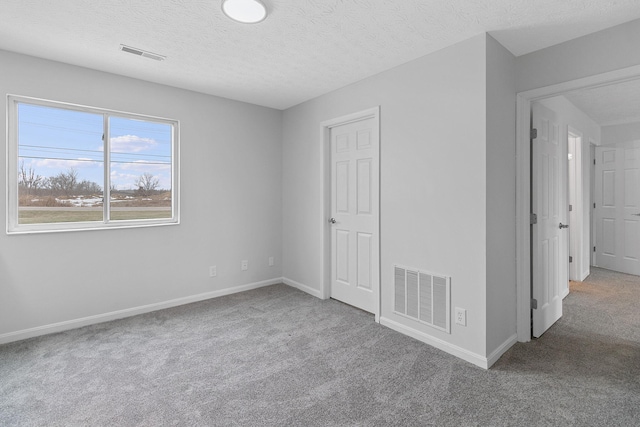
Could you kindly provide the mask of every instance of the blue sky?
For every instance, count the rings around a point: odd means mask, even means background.
[[[104,183],[103,171],[104,145],[102,140],[103,128],[103,115],[21,103],[19,107],[19,161],[24,163],[25,167],[32,167],[37,174],[47,177],[75,168],[78,173],[78,179],[92,181],[103,187]],[[111,166],[110,175],[111,183],[118,189],[135,189],[137,177],[148,171],[160,180],[160,188],[171,189],[171,128],[170,124],[136,120],[111,115],[110,123]]]

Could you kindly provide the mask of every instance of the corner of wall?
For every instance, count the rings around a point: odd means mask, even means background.
[[[515,182],[516,175],[515,130],[516,117],[515,112],[516,97],[515,84],[515,57],[491,36],[487,34],[487,72],[486,185],[486,243],[487,247],[486,288],[486,354],[498,357],[515,342],[516,326],[516,265]]]

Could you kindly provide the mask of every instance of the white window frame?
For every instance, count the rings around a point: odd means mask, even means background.
[[[179,121],[171,119],[107,109],[15,95],[7,95],[7,177],[6,200],[7,234],[41,233],[86,230],[117,229],[124,228],[175,225],[180,224],[179,205]],[[18,158],[19,152],[18,129],[18,107],[20,103],[40,106],[57,108],[102,115],[103,119],[104,139],[104,167],[103,196],[105,200],[110,200],[110,144],[108,120],[110,116],[140,120],[145,120],[172,125],[172,160],[171,164],[172,218],[128,220],[109,220],[110,203],[104,203],[103,221],[29,224],[18,224]]]

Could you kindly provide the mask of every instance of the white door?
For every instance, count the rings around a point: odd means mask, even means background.
[[[640,141],[619,146],[601,147],[596,147],[596,198],[595,202],[596,234],[596,263],[600,267],[629,274],[640,275]]]
[[[379,232],[378,217],[379,195],[379,134],[375,119],[370,118],[332,127],[330,131],[331,154],[331,297],[374,314],[378,312],[376,305],[379,288]]]
[[[533,311],[533,337],[539,337],[562,316],[562,297],[568,286],[568,238],[567,231],[564,227],[567,222],[568,215],[567,191],[567,144],[560,141],[559,126],[555,113],[538,103],[532,104],[533,128],[537,130],[537,136],[532,142],[532,210],[537,216],[537,223],[532,226],[532,296],[538,305]]]

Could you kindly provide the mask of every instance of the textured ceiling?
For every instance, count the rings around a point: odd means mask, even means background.
[[[636,122],[640,122],[640,80],[636,79],[629,81],[572,92],[564,95],[571,102],[601,126],[615,125]]]
[[[484,32],[489,32],[517,56],[634,19],[640,18],[640,0],[264,0],[270,13],[264,22],[252,25],[234,23],[223,15],[219,0],[112,0],[90,1],[66,0],[3,0],[0,4],[0,49],[8,50],[281,109],[286,108]],[[166,61],[158,62],[118,51],[120,43],[167,56]]]

